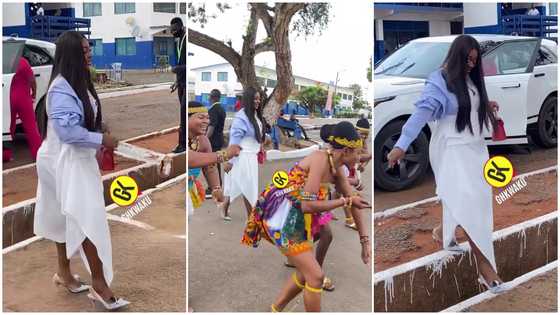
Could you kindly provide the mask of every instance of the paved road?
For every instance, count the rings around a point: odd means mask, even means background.
[[[245,218],[245,212],[242,202],[239,198],[232,205],[231,215],[234,221],[226,223],[219,216],[217,210],[211,201],[205,202],[201,208],[196,209],[188,224],[189,250],[188,264],[189,272],[189,303],[196,311],[211,312],[267,312],[285,280],[293,270],[283,266],[284,259],[277,249],[264,241],[259,248],[249,248],[240,244]],[[336,210],[336,214],[341,220],[331,222],[334,238],[325,262],[325,273],[335,281],[336,288],[335,292],[324,292],[323,297],[323,310],[330,312],[370,312],[372,308],[371,285],[371,267],[364,265],[360,258],[360,246],[356,232],[343,226],[343,210]],[[260,171],[259,185],[263,186],[265,181],[269,181],[274,171],[278,169],[287,169],[294,161],[267,163]],[[304,311],[302,296],[298,296],[287,308],[291,311]],[[371,169],[363,175],[366,182],[371,181]],[[365,190],[366,197],[371,197],[371,186]],[[372,219],[368,214],[368,223]]]
[[[111,286],[115,294],[129,300],[132,304],[126,310],[132,312],[186,312],[186,252],[185,227],[186,216],[185,209],[185,181],[180,182],[152,195],[151,205],[132,219],[149,225],[156,228],[148,231],[132,225],[113,221],[109,222],[112,243],[114,279]],[[53,285],[50,279],[56,270],[56,251],[53,241],[42,240],[34,243],[25,248],[3,255],[3,311],[32,312],[67,312],[94,311],[90,304],[86,293],[75,295]],[[79,257],[74,257],[71,261],[72,271],[80,275],[86,282],[91,283],[90,277]],[[127,208],[118,208],[109,213],[119,216],[126,212]]]
[[[163,91],[145,92],[137,94],[110,98],[101,100],[104,119],[109,126],[113,134],[120,139],[125,139],[168,128],[179,125],[180,111],[177,93],[170,94],[168,90]],[[17,136],[14,142],[14,158],[11,162],[3,164],[3,168],[6,169],[26,164],[32,163],[24,136],[22,134]]]

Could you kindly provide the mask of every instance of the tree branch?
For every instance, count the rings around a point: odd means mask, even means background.
[[[251,3],[250,5],[254,8],[256,13],[258,17],[262,22],[265,28],[268,37],[272,37],[273,31],[274,20],[272,16],[267,12],[273,8],[268,7],[266,3]]]
[[[262,42],[255,45],[255,55],[259,54],[260,53],[270,51],[274,51],[274,46],[271,40],[266,40]]]
[[[235,68],[239,68],[241,61],[241,56],[232,48],[228,46],[222,42],[212,37],[189,28],[188,31],[188,41],[191,43],[209,50],[221,56],[227,61]]]

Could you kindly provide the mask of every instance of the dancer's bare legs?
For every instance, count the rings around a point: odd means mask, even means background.
[[[249,218],[252,210],[252,206],[250,202],[244,197],[246,196],[243,196],[243,199],[246,210],[247,215],[247,219]]]
[[[324,275],[319,264],[315,258],[312,251],[307,251],[295,256],[291,256],[289,260],[296,268],[296,273],[299,283],[315,289],[319,289],[322,287]],[[275,303],[278,310],[284,309],[287,304],[302,290],[296,284],[291,275],[285,283]],[[308,312],[319,312],[321,309],[321,292],[313,292],[307,289],[304,289],[304,300],[305,310]]]

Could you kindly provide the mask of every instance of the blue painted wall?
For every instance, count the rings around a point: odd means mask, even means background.
[[[502,21],[502,11],[501,4],[496,4],[497,15],[497,19],[496,24],[492,25],[475,27],[464,27],[464,34],[502,34],[503,32]]]
[[[5,36],[9,36],[12,34],[17,34],[19,38],[20,37],[23,37],[30,38],[31,34],[31,26],[30,7],[30,3],[26,3],[24,6],[25,21],[25,25],[21,25],[4,27],[2,29],[2,35]]]
[[[92,61],[95,67],[99,69],[104,69],[109,68],[112,63],[118,62],[122,63],[123,69],[151,69],[155,60],[154,61],[153,48],[153,41],[143,41],[141,42],[136,42],[136,55],[126,56],[120,56],[116,55],[116,47],[115,43],[103,43],[103,56],[93,56]]]

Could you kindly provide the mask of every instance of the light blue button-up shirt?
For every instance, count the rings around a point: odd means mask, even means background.
[[[85,123],[83,105],[81,101],[67,80],[59,75],[52,83],[48,92],[48,113],[49,121],[52,125],[55,132],[62,142],[85,147],[97,148],[101,146],[103,134],[99,132],[92,132],[85,128]],[[97,104],[92,104],[95,113],[97,110]]]
[[[431,73],[426,80],[426,85],[419,100],[415,104],[416,109],[406,122],[402,129],[402,134],[394,146],[406,151],[411,143],[416,139],[422,129],[428,122],[437,120],[441,118],[445,115],[450,115],[457,114],[458,110],[458,103],[455,94],[449,91],[445,80],[442,75],[442,70],[440,69]]]

